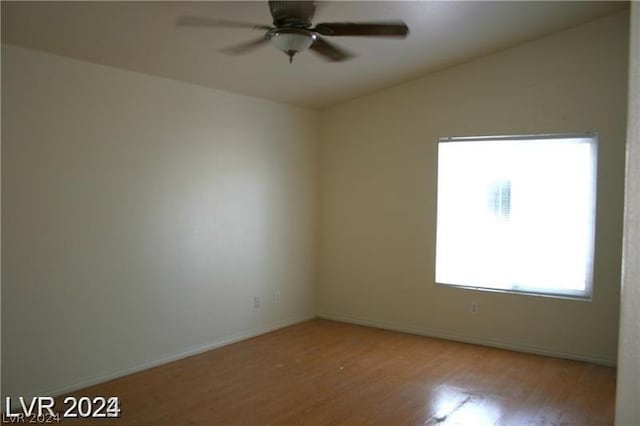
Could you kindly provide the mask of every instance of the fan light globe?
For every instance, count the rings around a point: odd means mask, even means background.
[[[290,63],[292,62],[293,56],[298,53],[307,49],[312,45],[316,38],[316,35],[309,31],[302,29],[289,28],[291,29],[280,29],[270,32],[268,36],[275,47],[282,51],[289,56]]]

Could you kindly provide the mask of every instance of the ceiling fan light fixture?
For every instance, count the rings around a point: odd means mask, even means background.
[[[316,34],[304,29],[292,28],[285,28],[281,29],[276,29],[268,32],[267,36],[275,47],[284,52],[289,57],[289,61],[292,62],[293,56],[298,53],[308,49],[317,38]]]

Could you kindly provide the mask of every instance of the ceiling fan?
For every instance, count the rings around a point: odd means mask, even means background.
[[[407,36],[409,30],[406,24],[400,21],[390,22],[364,22],[358,23],[346,22],[320,23],[312,27],[312,21],[317,5],[316,1],[287,1],[269,0],[268,4],[273,20],[272,26],[194,16],[181,16],[177,18],[176,26],[209,27],[246,28],[264,30],[265,34],[260,38],[221,50],[228,54],[240,54],[247,53],[270,42],[276,47],[287,55],[291,64],[294,55],[308,49],[329,61],[337,62],[347,60],[355,55],[325,40],[322,36],[345,36],[390,37],[403,38]]]

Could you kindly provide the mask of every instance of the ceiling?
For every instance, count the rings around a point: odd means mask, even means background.
[[[450,1],[350,1],[320,2],[313,22],[404,20],[411,30],[406,40],[345,37],[332,37],[331,41],[357,54],[356,58],[340,63],[326,62],[310,51],[297,55],[291,65],[284,54],[270,45],[243,56],[228,56],[218,51],[223,48],[259,37],[261,33],[250,29],[177,27],[175,23],[177,16],[187,15],[252,22],[270,25],[271,19],[266,1],[160,2],[55,2],[2,2],[2,42],[8,43],[92,62],[154,75],[217,89],[308,107],[321,108],[407,81],[417,77],[592,20],[628,7],[628,3],[611,1],[557,2],[500,1],[496,2]]]

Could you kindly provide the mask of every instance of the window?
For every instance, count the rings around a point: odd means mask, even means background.
[[[580,298],[591,298],[594,249],[597,139],[593,134],[581,135],[556,135],[444,138],[439,140],[438,159],[437,230],[436,247],[436,283],[480,289]]]

